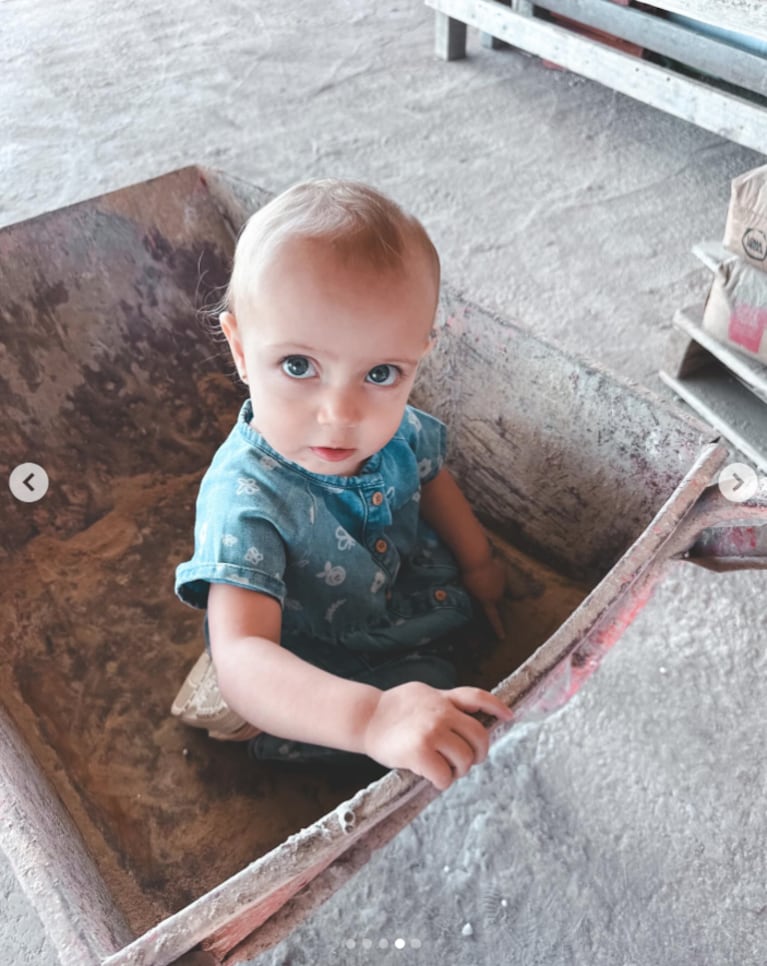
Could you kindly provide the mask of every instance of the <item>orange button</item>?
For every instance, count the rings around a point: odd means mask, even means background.
[[[434,595],[435,599],[439,602],[444,602],[447,598],[447,591],[440,589],[434,591]]]
[[[376,540],[375,549],[379,554],[383,554],[387,550],[388,546],[387,542],[383,539]]]
[[[372,495],[371,500],[374,506],[380,506],[384,500],[384,496],[382,492],[378,491]]]

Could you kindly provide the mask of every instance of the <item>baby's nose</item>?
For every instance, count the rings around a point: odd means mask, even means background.
[[[353,426],[359,423],[361,416],[361,406],[357,390],[349,388],[339,388],[337,389],[329,389],[323,396],[318,414],[319,422],[326,425],[347,426]]]

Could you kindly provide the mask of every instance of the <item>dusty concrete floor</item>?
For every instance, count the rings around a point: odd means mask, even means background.
[[[693,242],[722,235],[731,177],[763,161],[763,157],[572,75],[545,69],[527,55],[483,50],[472,34],[468,61],[446,65],[432,56],[432,17],[419,3],[328,0],[324,3],[228,0],[105,5],[92,0],[8,0],[0,6],[0,171],[0,223],[6,224],[196,161],[218,166],[275,191],[306,176],[334,174],[370,180],[421,215],[442,253],[445,279],[469,296],[648,386],[674,405],[656,377],[675,308],[703,298],[707,279],[688,252]],[[680,565],[588,685],[558,716],[510,735],[487,763],[446,794],[284,942],[253,964],[416,963],[623,966],[763,966],[767,944],[767,845],[763,815],[767,778],[763,749],[766,696],[764,577],[755,573],[718,576]],[[8,964],[52,962],[41,924],[0,856],[0,959]]]

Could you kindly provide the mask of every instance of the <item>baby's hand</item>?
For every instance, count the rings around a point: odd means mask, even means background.
[[[466,712],[484,711],[503,720],[509,720],[513,713],[497,697],[476,687],[459,687],[448,690],[439,690],[420,682],[409,682],[381,693],[377,704],[365,727],[364,740],[365,753],[387,767],[406,768],[428,779],[440,790],[447,789],[455,779],[466,774],[472,765],[485,760],[489,746],[489,737],[484,727]]]
[[[505,570],[500,561],[489,556],[484,563],[462,572],[462,581],[467,590],[481,604],[490,623],[499,639],[503,639],[505,635],[503,625],[497,605],[503,596],[506,581]]]

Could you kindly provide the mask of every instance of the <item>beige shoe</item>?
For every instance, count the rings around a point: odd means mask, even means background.
[[[171,713],[187,725],[207,730],[211,738],[218,740],[243,741],[256,736],[261,732],[228,707],[221,696],[213,664],[209,654],[205,650],[187,676],[171,707]]]

